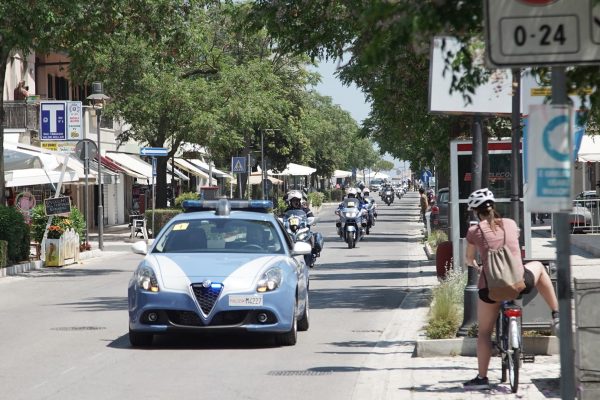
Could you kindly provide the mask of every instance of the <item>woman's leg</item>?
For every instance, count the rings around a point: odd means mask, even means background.
[[[478,318],[478,327],[477,350],[478,366],[479,376],[483,377],[487,377],[487,375],[490,359],[492,354],[491,337],[499,311],[500,304],[496,303],[492,304],[484,302],[480,299],[478,299],[478,308],[477,312]]]
[[[556,295],[550,278],[544,266],[541,262],[537,261],[531,261],[524,266],[533,273],[535,286],[548,305],[552,311],[558,311],[558,303]]]

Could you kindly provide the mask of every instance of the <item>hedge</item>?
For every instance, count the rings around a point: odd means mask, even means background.
[[[0,206],[0,240],[4,240],[8,242],[7,261],[12,264],[28,260],[30,251],[30,228],[26,223],[22,214],[13,207]]]

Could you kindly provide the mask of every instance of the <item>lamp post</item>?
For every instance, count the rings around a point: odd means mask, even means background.
[[[92,82],[92,94],[85,99],[91,101],[96,112],[97,126],[98,175],[99,179],[98,186],[98,245],[100,250],[104,249],[103,240],[104,217],[103,212],[103,190],[102,183],[103,185],[101,158],[101,132],[100,128],[101,118],[101,113],[104,103],[109,97],[104,94],[102,82]]]

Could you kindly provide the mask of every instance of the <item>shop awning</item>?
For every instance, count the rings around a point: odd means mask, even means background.
[[[184,174],[183,172],[176,168],[173,168],[173,167],[172,163],[169,163],[167,169],[167,174],[170,176],[173,171],[177,177],[182,181],[189,181],[189,177]]]
[[[335,178],[345,178],[350,177],[352,176],[352,172],[348,171],[340,170],[335,170],[333,176]]]
[[[279,175],[300,176],[305,176],[313,174],[317,169],[307,166],[305,166],[293,163],[289,163],[285,169],[279,173],[276,173],[269,170],[269,175]]]
[[[60,181],[61,171],[48,171],[41,168],[29,168],[27,169],[21,169],[6,171],[5,173],[6,187],[25,187],[37,185],[51,184],[55,184]],[[66,171],[63,178],[63,183],[79,182],[79,177],[77,173],[73,171]]]
[[[149,164],[134,156],[124,153],[111,152],[107,152],[106,157],[121,167],[126,171],[134,172],[137,176],[133,176],[141,180],[146,180],[146,183],[150,183],[152,179],[152,166]]]
[[[189,159],[187,161],[193,164],[198,167],[203,171],[208,174],[210,170],[210,166],[206,163],[205,162],[198,159]],[[212,167],[212,173],[213,177],[220,178],[230,179],[233,180],[233,176],[214,167]]]
[[[577,160],[581,162],[600,162],[600,137],[593,136],[583,135],[580,147],[577,156]]]
[[[250,185],[257,185],[261,183],[262,181],[262,175],[259,171],[259,173],[252,173],[250,177]],[[275,185],[279,185],[283,183],[283,181],[279,179],[269,176],[267,176],[267,179],[272,182],[271,183]]]
[[[198,167],[187,160],[186,160],[182,158],[174,158],[175,165],[180,168],[192,174],[202,178],[207,179],[210,177]]]

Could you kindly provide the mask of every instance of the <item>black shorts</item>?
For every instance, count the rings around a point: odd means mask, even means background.
[[[528,269],[524,267],[524,275],[525,289],[520,293],[519,298],[524,294],[529,294],[535,285],[535,281],[533,273]],[[478,292],[480,298],[483,302],[495,305],[496,301],[489,299],[489,289],[485,288],[481,288]]]

